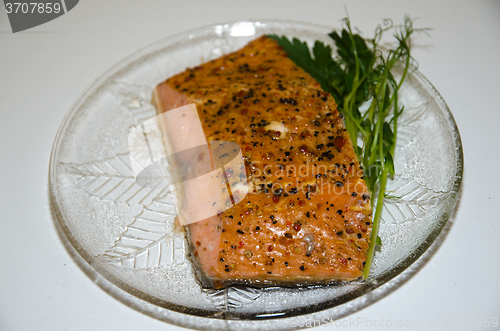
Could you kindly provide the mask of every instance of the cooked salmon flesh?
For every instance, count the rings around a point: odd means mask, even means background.
[[[218,287],[239,283],[290,286],[356,279],[362,275],[371,233],[371,216],[370,199],[363,177],[363,172],[332,96],[322,90],[313,78],[289,59],[281,47],[272,39],[262,36],[235,52],[184,71],[159,84],[154,91],[154,100],[159,114],[188,104],[195,104],[206,142],[223,141],[235,142],[241,148],[248,184],[248,194],[232,207],[215,215],[186,226],[192,259],[200,280],[205,287]]]

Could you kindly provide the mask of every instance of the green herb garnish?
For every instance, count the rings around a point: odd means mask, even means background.
[[[289,58],[311,75],[321,85],[322,89],[330,93],[337,102],[338,109],[344,116],[344,121],[355,151],[364,168],[364,178],[370,193],[373,208],[374,197],[378,197],[372,224],[372,230],[367,260],[363,273],[363,279],[368,277],[376,243],[382,245],[378,232],[388,176],[395,173],[393,157],[396,143],[398,119],[404,108],[398,101],[398,93],[410,69],[416,69],[410,52],[411,48],[410,36],[415,32],[424,32],[428,29],[413,29],[413,19],[405,15],[404,25],[393,25],[391,20],[384,20],[384,26],[378,26],[373,39],[366,40],[358,34],[353,32],[349,18],[344,18],[345,27],[339,35],[335,30],[329,34],[336,44],[336,55],[332,57],[332,47],[316,40],[311,53],[306,43],[295,38],[291,41],[286,38],[273,35],[268,36],[277,41],[288,54]],[[392,29],[398,45],[387,50],[379,48],[379,43],[384,33]],[[402,74],[397,79],[393,73],[397,66],[403,66]],[[359,110],[365,103],[369,105],[366,111]],[[358,139],[363,142],[358,147]]]

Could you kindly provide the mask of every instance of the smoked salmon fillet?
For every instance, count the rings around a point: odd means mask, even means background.
[[[205,287],[221,287],[231,284],[283,285],[290,286],[356,279],[362,275],[368,250],[371,231],[371,214],[370,199],[363,177],[363,172],[333,98],[308,74],[289,59],[281,47],[272,39],[262,36],[238,51],[177,74],[156,86],[153,99],[159,114],[184,105],[195,103],[207,142],[216,140],[236,142],[240,146],[245,163],[249,191],[242,201],[217,215],[189,225],[187,235],[197,275]]]

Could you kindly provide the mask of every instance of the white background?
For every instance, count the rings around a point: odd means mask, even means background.
[[[58,237],[52,220],[48,197],[48,167],[51,147],[58,128],[65,114],[83,90],[106,70],[130,54],[158,40],[192,28],[234,20],[274,18],[310,22],[338,28],[345,13],[344,3],[339,1],[258,1],[166,1],[82,0],[72,11],[53,21],[20,33],[12,34],[4,9],[0,7],[0,330],[179,330],[183,329],[145,316],[114,299],[94,284],[73,261]],[[500,1],[420,1],[355,1],[346,3],[353,24],[370,36],[375,26],[388,16],[399,23],[405,13],[420,18],[417,25],[434,28],[430,37],[415,38],[414,54],[420,64],[420,71],[431,81],[447,102],[457,122],[463,142],[465,166],[462,194],[449,230],[429,262],[405,284],[383,299],[345,319],[343,327],[327,326],[318,330],[364,329],[365,324],[349,325],[350,321],[359,319],[405,321],[422,320],[425,329],[429,321],[438,319],[438,329],[485,329],[477,327],[445,328],[445,319],[456,317],[500,317],[500,239],[499,168],[500,114],[498,97],[500,90]]]

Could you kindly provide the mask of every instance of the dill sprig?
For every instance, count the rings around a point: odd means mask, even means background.
[[[322,89],[330,93],[337,102],[338,109],[344,116],[344,122],[351,139],[355,151],[364,169],[364,178],[371,196],[374,212],[370,242],[366,264],[363,273],[363,278],[368,278],[376,244],[381,245],[378,232],[388,176],[394,174],[394,155],[398,126],[398,120],[405,107],[399,104],[398,93],[410,70],[417,69],[411,54],[411,35],[416,32],[424,32],[428,29],[414,29],[412,19],[405,15],[404,24],[395,26],[391,20],[384,20],[384,25],[377,26],[373,39],[366,39],[353,32],[348,16],[343,21],[345,26],[339,35],[335,30],[329,34],[336,46],[336,54],[332,57],[332,47],[316,40],[311,53],[307,44],[295,38],[291,41],[284,37],[271,35],[284,49],[288,53],[288,57],[312,76],[321,85]],[[397,42],[394,47],[382,50],[379,44],[383,35],[391,29]],[[394,75],[394,70],[402,64],[403,72],[399,77]],[[362,112],[360,107],[368,105],[368,109]],[[358,145],[358,140],[362,142],[361,146]]]

